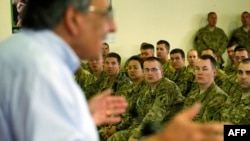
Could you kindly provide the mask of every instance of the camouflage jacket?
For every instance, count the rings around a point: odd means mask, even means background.
[[[223,108],[222,106],[220,110],[219,117],[220,117],[222,121],[229,122],[235,124],[250,124],[250,93],[246,93],[248,94],[242,94],[234,95],[228,98],[226,102],[224,103]]]
[[[98,82],[99,92],[100,92],[106,89],[111,88],[113,91],[113,95],[124,95],[126,98],[126,94],[127,94],[130,89],[131,91],[132,86],[132,82],[125,74],[125,73],[120,72],[116,78],[116,80],[112,83],[111,84],[108,78],[109,77],[105,77],[99,81],[101,82],[99,84]]]
[[[230,65],[229,65],[225,67],[223,68],[225,69],[223,69],[228,76],[231,75],[231,74],[236,72],[236,67],[232,64]]]
[[[201,54],[201,51],[206,48],[211,48],[215,50],[215,52],[219,53],[220,56],[225,52],[227,44],[228,44],[228,39],[225,33],[221,28],[215,27],[216,28],[212,31],[209,30],[208,26],[201,28],[198,32],[195,38],[195,49],[199,52],[197,53]]]
[[[170,59],[167,63],[163,64],[162,65],[163,73],[164,77],[170,78],[169,77],[174,74],[175,70],[172,66],[171,63]]]
[[[125,129],[132,129],[139,125],[132,122],[133,120],[133,118],[137,118],[136,107],[136,101],[142,98],[146,91],[147,91],[151,88],[150,87],[146,81],[144,80],[137,86],[132,86],[134,87],[130,90],[129,91],[127,95],[127,101],[129,105],[126,112],[122,115],[122,119],[121,123],[117,124],[116,127],[116,131],[122,130]]]
[[[208,89],[200,94],[200,89],[198,89],[191,91],[185,99],[184,108],[187,108],[191,106],[196,102],[200,102],[202,105],[202,107],[200,111],[193,120],[196,121],[202,122],[206,122],[215,120],[219,120],[214,118],[216,117],[215,116],[218,111],[218,110],[226,100],[228,96],[227,95],[227,94],[214,83],[208,88]]]
[[[249,53],[250,51],[250,29],[248,32],[244,31],[243,27],[239,27],[239,28],[233,31],[230,41],[235,41],[240,45],[242,45],[246,47]]]
[[[175,83],[166,78],[162,78],[159,83],[155,89],[151,89],[151,88],[140,98],[136,101],[136,109],[137,117],[133,120],[137,120],[132,122],[135,122],[138,126],[132,132],[132,136],[137,139],[142,137],[141,132],[141,130],[144,124],[148,122],[152,122],[154,124],[159,125],[169,120],[174,115],[182,109],[184,98],[181,93],[179,89]]]
[[[194,74],[192,72],[188,71],[187,67],[184,67],[181,72],[174,71],[174,73],[173,74],[169,76],[169,79],[175,82],[180,89],[183,96],[186,96],[188,94],[192,87],[193,83],[193,82],[195,78]]]

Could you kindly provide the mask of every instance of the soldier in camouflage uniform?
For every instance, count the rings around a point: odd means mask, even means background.
[[[218,63],[217,65],[216,68],[216,75],[214,79],[215,82],[217,86],[219,86],[221,88],[223,81],[224,83],[227,79],[228,81],[228,78],[225,72],[218,67]],[[211,48],[205,48],[207,49],[203,49],[201,53],[201,57],[203,55],[209,55],[215,58],[216,62],[217,61],[217,57],[215,51]]]
[[[120,55],[114,52],[110,52],[105,58],[104,63],[104,70],[106,74],[106,77],[104,77],[97,82],[96,81],[95,86],[98,86],[97,92],[101,92],[109,88],[111,88],[113,91],[113,95],[121,95],[126,97],[127,99],[127,94],[130,89],[131,91],[132,86],[132,82],[131,81],[125,74],[120,72],[120,67],[121,59]],[[101,135],[101,139],[104,131],[102,130],[111,125],[105,125],[98,127],[99,129],[99,134]]]
[[[146,42],[142,42],[140,46],[140,54],[136,55],[132,55],[134,56],[138,56],[144,60],[149,57],[155,56],[154,55],[154,46],[151,44]],[[121,72],[124,72],[127,76],[127,70],[128,60],[127,60],[124,65],[122,69],[121,68]]]
[[[188,62],[189,63],[187,67],[188,71],[192,72],[193,73],[194,73],[195,67],[195,63],[197,62],[198,58],[198,54],[197,50],[193,49],[190,49],[187,54],[187,58]]]
[[[217,16],[215,12],[211,12],[209,13],[207,18],[208,24],[207,26],[200,29],[197,33],[194,44],[200,56],[202,50],[206,48],[210,48],[214,49],[217,54],[218,58],[218,64],[220,64],[220,68],[221,68],[223,63],[224,63],[222,56],[222,55],[226,49],[226,47],[228,43],[228,39],[224,31],[220,28],[216,27],[217,20]]]
[[[109,88],[112,88],[114,96],[115,95],[122,95],[126,96],[127,92],[132,88],[132,83],[130,79],[123,73],[119,73],[120,69],[121,58],[119,54],[112,52],[106,56],[104,63],[104,70],[107,75],[107,77],[103,78],[101,82],[99,84],[99,91],[102,91]]]
[[[170,50],[170,46],[169,42],[168,42],[165,40],[159,40],[157,43],[156,47],[157,53],[157,58],[159,58],[161,62],[164,75],[165,74],[172,74],[174,73],[174,69],[171,65],[169,58],[168,60],[168,55]]]
[[[194,90],[191,91],[188,95],[185,100],[184,107],[185,108],[189,107],[196,102],[200,102],[202,105],[202,107],[200,111],[193,120],[195,121],[202,122],[207,122],[215,120],[220,120],[215,118],[218,111],[218,108],[220,108],[227,98],[227,94],[214,83],[214,79],[216,71],[216,62],[214,58],[212,56],[208,55],[205,55],[201,56],[199,61],[196,63],[195,72],[196,79],[198,83],[199,87],[198,89]]]
[[[238,83],[241,89],[241,93],[239,94],[235,94],[229,97],[228,99],[223,106],[220,111],[219,116],[223,122],[224,121],[229,122],[235,124],[250,124],[250,79],[250,59],[248,58],[243,60],[242,61],[238,67],[238,74],[237,72]]]
[[[227,52],[229,61],[228,61],[226,65],[223,69],[227,75],[231,75],[230,74],[235,72],[236,70],[235,66],[234,65],[234,49],[239,45],[235,42],[230,42],[227,46]]]
[[[127,111],[122,117],[122,122],[116,125],[112,125],[115,127],[109,127],[104,130],[107,130],[103,132],[104,134],[103,136],[106,138],[111,135],[115,132],[126,129],[131,125],[131,122],[133,118],[136,118],[136,113],[134,108],[137,100],[142,96],[140,95],[144,95],[145,93],[149,88],[149,86],[144,79],[143,68],[143,61],[140,57],[136,56],[132,56],[132,57],[128,59],[128,75],[131,80],[132,80],[133,84],[133,88],[128,92],[127,96],[127,100],[129,105]],[[129,127],[132,128],[132,127],[133,126]]]
[[[237,46],[234,51],[234,66],[237,68],[240,62],[244,59],[249,57],[249,54],[247,50],[244,46]],[[229,80],[229,81],[234,82],[236,82],[237,78],[237,71],[233,72],[235,73],[232,73],[228,76]]]
[[[133,108],[134,116],[135,116],[131,122],[131,125],[127,129],[119,131],[110,137],[107,141],[127,141],[129,138],[134,139],[138,139],[142,138],[141,130],[143,125],[148,122],[152,122],[154,126],[155,125],[159,125],[166,122],[182,108],[184,98],[181,94],[179,89],[175,83],[166,78],[162,78],[162,73],[161,64],[158,59],[154,57],[149,57],[144,63],[144,70],[145,80],[149,83],[150,87],[147,92],[141,95],[136,102]]]
[[[83,60],[81,62],[81,69],[82,67],[85,71],[86,70],[91,73],[91,70],[88,64],[89,63]]]
[[[189,92],[191,90],[194,78],[195,78],[193,73],[189,71],[185,65],[185,55],[183,50],[178,48],[171,50],[170,54],[171,62],[172,66],[175,70],[172,75],[169,75],[168,78],[176,83],[178,87],[179,87],[181,91],[183,96],[187,96],[187,95]]]
[[[93,75],[91,74],[90,73],[90,72],[86,70],[81,67],[80,67],[76,73],[75,74],[75,79],[76,81],[79,85],[84,93],[86,97],[86,99],[89,99],[91,96],[91,94],[89,94],[88,89],[89,84],[90,84],[94,83],[95,79]]]
[[[78,83],[84,91],[85,94],[87,99],[91,98],[93,96],[99,92],[98,90],[100,82],[107,76],[103,70],[103,58],[101,54],[98,55],[100,56],[97,56],[88,60],[88,65],[90,69],[90,72],[85,70],[86,69],[81,68],[76,74],[76,79]],[[91,75],[90,73],[91,71]]]
[[[236,42],[240,45],[245,46],[247,49],[249,53],[250,51],[250,13],[246,11],[242,13],[241,18],[242,26],[240,27],[234,31],[233,31],[230,41],[232,42]]]
[[[103,42],[101,49],[102,49],[102,57],[105,58],[107,54],[108,54],[110,50],[109,45],[107,42]]]

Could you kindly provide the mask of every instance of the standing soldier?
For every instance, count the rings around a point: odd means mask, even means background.
[[[249,53],[250,51],[250,13],[246,11],[242,13],[241,18],[242,26],[238,28],[234,31],[233,30],[232,36],[230,40],[232,42],[236,42],[240,45],[245,46],[247,49]]]
[[[222,55],[226,49],[226,47],[228,43],[228,39],[224,31],[220,28],[216,27],[217,20],[217,16],[215,12],[210,12],[209,14],[208,12],[207,22],[208,20],[208,25],[200,29],[197,34],[194,41],[195,47],[200,55],[202,50],[206,48],[210,48],[214,49],[217,54],[218,60],[219,65],[220,63],[220,68],[221,68],[223,63],[224,63],[222,56]]]

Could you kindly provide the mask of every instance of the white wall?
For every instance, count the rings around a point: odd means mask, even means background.
[[[193,41],[196,31],[200,28],[206,25],[206,17],[208,12],[213,11],[217,12],[218,20],[217,26],[223,28],[227,35],[231,34],[232,30],[241,25],[240,18],[240,14],[244,11],[250,11],[250,0],[112,0],[115,12],[115,19],[117,23],[117,31],[114,35],[115,41],[110,43],[111,51],[115,51],[121,55],[123,59],[123,62],[132,55],[139,53],[139,47],[140,43],[145,41],[154,44],[160,39],[164,39],[170,42],[171,46],[171,49],[176,48],[182,48],[186,51],[193,47]],[[10,0],[0,0],[0,41],[11,35],[11,23]]]
[[[154,44],[154,46],[159,39],[164,39],[170,42],[171,48],[181,48],[186,51],[193,47],[193,42],[196,31],[200,28],[206,25],[207,12],[208,13],[212,11],[216,12],[218,17],[217,26],[223,29],[227,35],[231,34],[232,30],[241,25],[240,18],[240,14],[244,11],[250,11],[250,0],[112,0],[115,12],[115,18],[117,25],[117,31],[114,35],[115,41],[110,43],[111,51],[119,52],[123,59],[123,62],[132,55],[139,53],[139,47],[140,43],[145,41]]]

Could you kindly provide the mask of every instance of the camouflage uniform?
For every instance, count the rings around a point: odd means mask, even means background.
[[[134,128],[136,127],[131,126],[132,119],[136,117],[135,105],[137,100],[143,95],[145,94],[145,93],[150,87],[146,81],[144,79],[140,84],[136,86],[134,84],[132,89],[128,91],[127,97],[127,101],[129,105],[126,112],[122,115],[122,120],[119,124],[113,125],[116,129],[116,132],[129,128],[133,129],[132,128],[132,127]],[[101,138],[105,138],[102,136],[107,127],[105,126],[103,126],[99,131],[100,136],[101,134]]]
[[[172,75],[174,74],[175,70],[172,66],[171,63],[170,59],[167,63],[163,64],[162,65],[163,72],[164,76],[168,78]]]
[[[235,70],[235,72],[230,74],[228,77],[228,79],[230,82],[237,83],[237,72]]]
[[[223,83],[224,81],[225,83],[226,79],[228,79],[226,74],[223,70],[219,69],[216,69],[216,75],[214,80],[217,86],[219,86],[221,89],[221,87]]]
[[[193,73],[189,71],[188,71],[187,67],[184,67],[180,72],[174,71],[174,72],[170,77],[169,75],[169,79],[175,82],[180,89],[183,96],[187,96],[187,95],[191,89],[192,87],[193,82],[195,77]]]
[[[144,95],[150,88],[150,87],[146,81],[144,79],[138,86],[134,86],[128,93],[127,96],[127,100],[129,105],[127,110],[125,114],[122,117],[122,122],[116,125],[116,130],[118,131],[126,129],[130,126],[130,128],[132,128],[131,123],[131,119],[135,118],[137,116],[136,109],[136,101]]]
[[[85,88],[85,94],[86,94],[88,99],[100,92],[102,91],[99,91],[100,85],[104,79],[108,78],[107,77],[106,73],[103,71],[100,76],[101,77],[97,78],[93,75],[93,81],[90,81],[88,82],[86,87]]]
[[[235,66],[232,64],[230,65],[229,65],[225,67],[223,68],[225,69],[223,69],[228,76],[231,75],[231,74],[236,72],[237,71]]]
[[[130,136],[134,138],[140,139],[142,136],[141,131],[142,127],[145,123],[150,121],[151,122],[155,125],[159,125],[166,122],[167,121],[174,115],[182,109],[184,97],[182,96],[180,91],[176,84],[168,79],[167,78],[163,78],[154,90],[150,88],[145,94],[141,95],[142,97],[138,98],[136,102],[134,110],[136,111],[136,116],[131,123],[130,127],[126,130],[122,130],[116,133],[109,138],[108,141],[127,141]]]
[[[77,71],[75,75],[75,79],[76,81],[84,92],[85,95],[88,100],[90,97],[90,95],[88,93],[88,85],[94,82],[95,80],[95,79],[94,75],[91,74],[86,70],[80,67],[78,71]]]
[[[185,100],[184,107],[185,108],[187,108],[194,104],[196,102],[200,102],[202,105],[202,107],[200,111],[193,120],[195,121],[202,122],[206,122],[215,120],[219,120],[220,119],[216,119],[215,116],[217,113],[219,108],[220,108],[227,98],[228,97],[227,94],[214,83],[208,88],[208,89],[200,94],[200,89],[196,89],[196,90],[190,92]]]
[[[227,94],[228,94],[229,97],[232,97],[234,95],[241,95],[240,85],[239,87],[238,83],[231,81],[228,80],[230,79],[226,79],[222,84],[221,89]]]
[[[242,45],[246,47],[249,53],[250,51],[250,29],[248,32],[244,31],[243,27],[240,27],[234,31],[233,32],[230,40],[232,41],[236,41],[239,45]]]
[[[193,68],[189,65],[187,67],[188,71],[193,73],[194,74],[195,73],[195,69]]]
[[[224,62],[222,56],[223,53],[225,52],[227,44],[228,44],[228,39],[225,33],[221,28],[215,27],[213,31],[210,31],[209,27],[207,26],[202,28],[201,28],[198,32],[195,38],[195,48],[198,52],[200,55],[202,50],[208,48],[212,48],[215,52],[219,53],[218,64],[222,65]]]
[[[99,86],[98,92],[104,91],[105,90],[109,88],[111,88],[113,91],[113,95],[122,95],[126,97],[126,93],[127,94],[130,89],[131,91],[132,86],[132,82],[131,81],[125,74],[125,73],[120,72],[116,78],[116,80],[112,83],[111,84],[108,78],[109,77],[104,77],[100,82],[98,88]]]
[[[229,122],[235,124],[250,124],[250,93],[244,93],[246,94],[234,95],[231,97],[229,97],[223,106],[220,110],[220,111],[219,115],[222,121]]]
[[[81,64],[81,68],[85,69],[86,70],[91,73],[91,71],[90,66],[89,68],[87,61],[86,63],[82,61]]]

